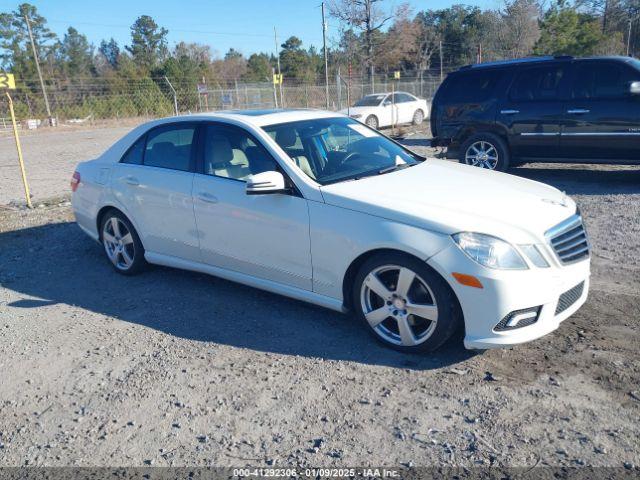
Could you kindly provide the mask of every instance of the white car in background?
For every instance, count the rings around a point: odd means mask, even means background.
[[[406,92],[395,92],[393,93],[383,93],[367,95],[358,101],[350,108],[341,110],[340,112],[358,120],[375,129],[402,124],[411,124],[418,125],[422,123],[425,118],[429,118],[429,106],[426,100],[418,98]]]
[[[114,270],[127,276],[141,271],[147,262],[210,274],[333,309],[353,312],[377,339],[402,351],[430,351],[442,345],[459,327],[464,327],[466,347],[482,349],[528,342],[554,330],[587,300],[590,270],[588,239],[574,201],[553,187],[514,176],[419,156],[365,125],[340,114],[309,110],[267,110],[205,114],[161,119],[138,126],[96,159],[79,164],[72,178],[72,204],[78,226],[101,245]]]

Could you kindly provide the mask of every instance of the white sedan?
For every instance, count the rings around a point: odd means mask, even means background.
[[[415,125],[420,125],[425,119],[429,117],[429,106],[426,100],[418,98],[406,92],[397,92],[393,93],[384,93],[368,95],[359,100],[351,107],[347,109],[342,109],[340,112],[358,120],[375,129],[395,125],[411,123]]]
[[[203,272],[340,311],[353,311],[377,339],[402,351],[430,351],[440,346],[459,328],[464,328],[466,347],[484,349],[530,341],[554,330],[586,301],[590,274],[589,245],[575,202],[551,186],[505,174],[418,156],[369,127],[340,114],[309,110],[271,111],[267,110],[208,114],[161,119],[138,126],[98,158],[79,164],[72,178],[73,206],[78,226],[101,245],[115,271],[127,275],[140,272],[149,263]]]

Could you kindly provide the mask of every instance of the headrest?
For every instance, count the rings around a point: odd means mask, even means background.
[[[163,154],[172,153],[175,148],[174,144],[171,142],[158,142],[153,145],[151,150],[156,154]]]
[[[229,141],[226,137],[214,135],[208,138],[209,150],[208,161],[212,164],[226,164],[234,158],[233,150]]]
[[[283,148],[287,148],[295,145],[297,139],[297,135],[295,129],[289,127],[285,127],[276,131],[275,139],[279,146]]]

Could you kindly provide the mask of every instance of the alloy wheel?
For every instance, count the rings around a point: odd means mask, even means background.
[[[469,146],[465,153],[465,163],[469,165],[492,170],[495,170],[498,164],[498,152],[495,146],[488,142],[483,140],[475,142]]]
[[[115,267],[126,272],[133,265],[135,257],[135,245],[131,233],[125,223],[114,215],[105,222],[102,233],[102,237],[105,250],[108,257]]]
[[[363,313],[366,320],[377,335],[387,342],[402,346],[414,346],[425,342],[434,332],[438,319],[438,309],[434,295],[430,287],[419,275],[409,268],[396,265],[385,265],[376,268],[367,275],[362,283],[360,299]]]
[[[365,122],[368,127],[378,130],[378,122],[377,118],[372,115],[368,117]]]
[[[424,120],[424,115],[422,111],[421,110],[417,110],[414,115],[413,123],[416,125],[417,125],[421,124]]]

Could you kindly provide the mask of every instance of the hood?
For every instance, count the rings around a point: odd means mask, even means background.
[[[321,190],[326,203],[401,222],[445,234],[469,231],[490,234],[515,243],[539,243],[544,241],[544,232],[574,214],[576,210],[575,202],[558,190],[548,185],[507,174],[459,164],[448,161],[429,159],[413,167],[385,174],[323,186]]]

